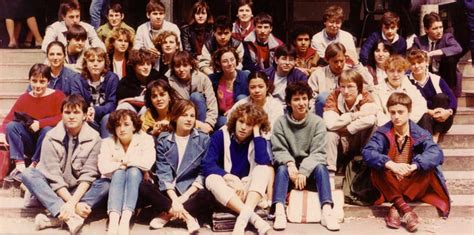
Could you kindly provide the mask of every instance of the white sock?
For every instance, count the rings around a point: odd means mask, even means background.
[[[16,162],[16,167],[15,167],[18,171],[23,172],[26,168],[26,167],[24,162],[18,162],[17,164]]]

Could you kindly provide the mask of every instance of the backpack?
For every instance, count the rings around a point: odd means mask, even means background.
[[[343,183],[344,201],[349,204],[360,205],[364,206],[371,205],[380,197],[380,192],[372,185],[371,176],[371,170],[365,163],[360,156],[356,156],[353,160],[350,161],[346,167],[345,174],[345,178],[343,179]]]

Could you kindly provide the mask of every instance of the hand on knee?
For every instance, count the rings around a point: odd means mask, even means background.
[[[88,205],[84,202],[80,202],[76,204],[75,210],[76,214],[77,214],[83,218],[87,218],[92,211],[90,206]]]

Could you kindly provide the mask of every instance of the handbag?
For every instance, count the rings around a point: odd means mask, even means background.
[[[344,194],[345,202],[351,204],[365,206],[372,205],[380,196],[380,192],[372,185],[371,178],[371,170],[364,162],[361,158],[354,157],[346,167],[344,180],[343,181],[343,190]]]
[[[287,217],[288,221],[294,223],[319,223],[321,220],[321,205],[320,205],[318,193],[316,192],[305,190],[297,190],[293,189],[289,194],[288,199],[288,205],[286,209]],[[334,205],[333,207],[333,211],[337,218],[339,222],[342,222],[344,218],[344,213],[343,209],[344,203],[344,196],[342,190],[335,190],[331,192]]]

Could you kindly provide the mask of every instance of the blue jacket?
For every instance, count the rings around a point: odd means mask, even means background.
[[[206,153],[209,142],[209,135],[194,129],[191,134],[179,169],[177,169],[178,163],[178,149],[175,140],[175,133],[164,132],[157,137],[156,152],[156,173],[158,178],[159,190],[164,191],[170,189],[176,189],[181,195],[195,182],[202,186],[204,185],[201,168],[201,161]]]
[[[379,41],[383,40],[382,33],[381,31],[378,31],[374,32],[366,39],[361,47],[360,51],[360,55],[359,55],[361,63],[364,65],[370,65],[374,67],[375,67],[375,62],[374,58],[373,53],[374,48]],[[393,54],[398,54],[403,56],[406,54],[407,48],[407,43],[404,37],[399,36],[399,38],[395,43],[391,44]]]
[[[299,81],[303,81],[307,82],[308,81],[308,77],[303,72],[298,69],[293,68],[290,72],[287,77],[287,84],[288,84]],[[276,72],[276,67],[274,66],[272,66],[268,68],[263,70],[263,71],[269,78],[271,82],[271,84],[273,84]]]
[[[245,70],[237,70],[237,76],[235,80],[234,79],[233,90],[233,97],[234,103],[237,102],[237,97],[240,95],[244,95],[248,96],[249,95],[248,88],[248,77],[250,73],[249,71]],[[223,74],[222,72],[216,72],[218,73],[213,73],[209,75],[209,79],[211,80],[215,95],[216,94],[218,94],[218,87],[219,81]]]
[[[82,85],[81,80],[81,75],[78,73],[66,67],[63,67],[59,74],[57,78],[53,80],[53,78],[50,80],[48,84],[48,88],[52,88],[53,89],[62,91],[66,96],[70,95],[73,89],[76,90],[80,90]],[[29,85],[27,90],[28,92],[32,90],[31,85]]]

